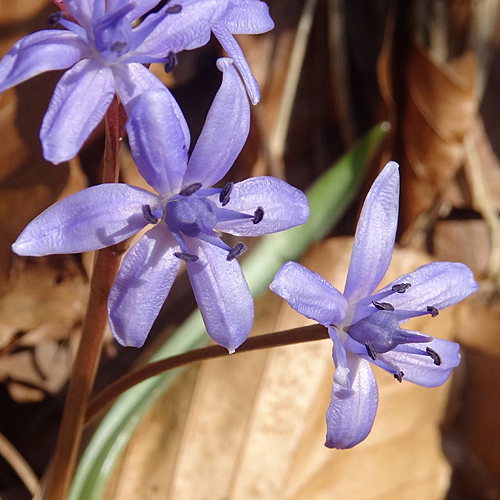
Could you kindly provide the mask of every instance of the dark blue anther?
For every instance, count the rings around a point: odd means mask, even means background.
[[[166,57],[166,62],[164,66],[164,70],[166,73],[170,73],[174,68],[177,64],[178,60],[176,55],[173,51],[169,51]]]
[[[232,248],[229,250],[226,260],[231,261],[238,257],[242,254],[247,250],[247,248],[242,242],[238,243]]]
[[[264,211],[263,207],[260,206],[255,210],[253,219],[252,220],[253,224],[257,224],[262,221],[262,220],[264,216]]]
[[[128,45],[126,41],[115,41],[111,46],[111,51],[116,52],[118,53],[123,51],[127,46]]]
[[[199,260],[199,257],[195,255],[186,253],[184,252],[174,252],[174,256],[181,260],[182,260],[186,262],[195,262]]]
[[[51,13],[48,18],[48,22],[51,27],[52,27],[56,26],[61,19],[65,18],[65,13],[61,11]]]
[[[182,6],[178,4],[174,4],[172,5],[168,5],[165,10],[165,14],[176,14],[181,12],[182,10]]]
[[[181,189],[182,190],[178,193],[182,196],[189,196],[196,192],[197,191],[202,187],[202,183],[196,182],[198,183],[193,183]]]
[[[433,306],[427,306],[427,312],[429,312],[433,318],[437,316],[439,313],[438,309]]]
[[[400,383],[402,383],[403,375],[404,377],[404,372],[400,371],[396,373],[394,373],[394,378]]]
[[[230,195],[232,191],[234,184],[233,182],[228,182],[224,187],[221,192],[219,196],[219,202],[223,205],[221,206],[226,206],[230,200]]]
[[[372,303],[378,310],[393,311],[394,311],[394,307],[393,305],[389,303],[372,301]]]
[[[370,342],[366,342],[365,345],[367,352],[371,359],[374,360],[376,359],[376,352],[374,347],[372,343]]]
[[[433,361],[435,365],[439,366],[442,364],[442,360],[439,354],[435,351],[429,347],[427,347],[426,350],[427,354],[430,356]]]
[[[396,284],[391,287],[392,291],[398,293],[404,293],[407,289],[411,287],[411,283],[399,283],[401,284]]]
[[[146,204],[147,205],[143,205],[142,209],[143,211],[143,215],[146,221],[150,224],[155,224],[158,222],[158,218],[151,212],[151,208],[150,206]]]

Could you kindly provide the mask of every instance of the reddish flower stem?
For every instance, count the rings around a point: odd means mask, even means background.
[[[57,442],[52,463],[52,473],[48,489],[48,499],[53,500],[66,500],[76,464],[77,454],[81,439],[87,407],[100,357],[102,339],[107,323],[107,298],[120,264],[121,256],[127,247],[125,242],[96,252],[90,286],[90,296],[79,345],[73,366]],[[118,156],[123,126],[122,119],[123,113],[115,98],[106,116],[106,140],[103,164],[103,182],[117,182],[119,171],[119,160]]]
[[[85,425],[89,424],[105,410],[116,399],[127,390],[139,383],[165,372],[194,362],[221,357],[229,355],[227,349],[216,345],[195,350],[152,363],[146,365],[121,377],[108,386],[90,401],[85,419]],[[324,326],[317,324],[311,326],[292,329],[248,338],[233,355],[255,350],[320,340],[329,338],[328,331]]]

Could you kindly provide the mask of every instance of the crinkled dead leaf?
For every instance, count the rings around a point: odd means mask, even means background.
[[[12,397],[19,401],[29,401],[43,399],[43,393],[56,393],[66,381],[71,367],[71,344],[67,342],[68,337],[79,329],[84,315],[88,292],[87,277],[73,256],[55,256],[46,258],[24,258],[16,257],[9,290],[0,300],[0,380],[6,382]]]
[[[88,185],[77,159],[61,165],[52,165],[43,159],[38,130],[60,72],[52,72],[34,78],[2,94],[0,101],[0,134],[2,146],[0,152],[0,378],[7,383],[12,395],[18,400],[40,400],[45,392],[56,393],[65,382],[69,368],[70,352],[67,345],[60,345],[81,323],[87,299],[87,277],[76,256],[55,256],[44,259],[26,259],[15,256],[11,250],[11,245],[27,224],[52,203]],[[49,1],[18,2],[7,0],[1,5],[0,24],[3,29],[0,39],[0,56],[7,52],[16,40],[34,31],[48,28],[48,14],[56,9]]]
[[[402,179],[402,222],[405,229],[411,228],[419,216],[425,213],[444,195],[447,188],[454,178],[465,157],[463,141],[466,134],[470,131],[478,104],[475,95],[475,82],[477,67],[477,62],[472,52],[467,51],[441,68],[433,62],[420,46],[413,44],[409,53],[406,74],[408,98],[403,129],[405,153],[408,163],[404,165]]]
[[[325,414],[330,398],[333,370],[329,340],[243,354],[202,363],[200,367],[192,367],[174,389],[168,392],[144,420],[128,448],[105,497],[132,500],[147,497],[151,500],[167,498],[184,500],[313,499],[351,498],[356,499],[417,498],[436,499],[445,498],[450,468],[441,451],[440,425],[445,415],[450,382],[437,389],[427,389],[408,383],[399,384],[388,373],[375,369],[380,391],[380,404],[373,431],[365,441],[351,450],[330,450],[323,447],[326,431]],[[352,243],[352,239],[332,239],[314,246],[302,262],[341,288],[344,284]],[[309,322],[293,311],[276,296],[268,294],[257,302],[257,318],[254,334],[303,325]],[[413,321],[411,327],[442,338],[450,338],[455,334],[459,305],[433,319],[426,317]],[[430,261],[427,256],[413,251],[397,249],[394,255],[387,281]]]

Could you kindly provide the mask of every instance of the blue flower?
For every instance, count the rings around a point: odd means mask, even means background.
[[[100,122],[117,92],[128,114],[135,98],[147,89],[164,86],[143,64],[161,62],[171,65],[176,53],[186,48],[201,37],[223,16],[227,16],[229,0],[187,0],[171,1],[158,12],[150,15],[135,28],[131,23],[156,5],[157,0],[64,0],[66,13],[61,12],[51,19],[68,30],[42,30],[19,40],[0,62],[0,92],[46,71],[70,68],[58,82],[42,124],[40,135],[45,159],[58,164],[75,156],[91,132]]]
[[[121,345],[139,347],[143,344],[179,270],[181,260],[185,261],[194,292],[208,332],[214,340],[232,352],[247,338],[253,323],[253,300],[236,257],[246,249],[242,242],[230,247],[219,238],[219,231],[238,236],[256,236],[284,230],[306,222],[309,212],[307,199],[302,192],[281,180],[269,177],[256,177],[220,188],[212,188],[228,171],[244,145],[249,131],[250,107],[244,85],[230,59],[219,59],[218,66],[223,72],[223,82],[209,111],[204,128],[188,161],[189,133],[185,120],[168,89],[154,89],[140,95],[130,115],[127,127],[132,153],[142,175],[158,194],[124,184],[104,184],[91,187],[70,196],[50,207],[31,222],[13,245],[13,251],[21,255],[39,256],[55,253],[73,253],[99,249],[122,241],[149,225],[154,226],[127,252],[110,293],[108,305],[111,331]]]
[[[317,274],[294,262],[287,262],[277,274],[269,288],[287,301],[295,310],[327,327],[332,340],[335,369],[331,403],[326,416],[327,424],[326,446],[334,448],[351,448],[366,438],[372,427],[378,404],[377,385],[369,361],[391,373],[399,382],[406,380],[427,387],[437,387],[447,381],[452,369],[460,363],[459,347],[456,343],[430,337],[419,332],[401,329],[399,325],[412,317],[429,314],[435,317],[439,310],[457,303],[476,291],[478,286],[470,269],[462,263],[436,262],[422,266],[374,293],[390,264],[396,235],[399,199],[399,171],[397,163],[389,162],[375,181],[365,201],[357,227],[345,289],[343,294]]]

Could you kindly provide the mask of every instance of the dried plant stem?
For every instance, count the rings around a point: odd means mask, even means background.
[[[0,454],[11,466],[17,474],[31,494],[34,495],[38,487],[38,478],[29,465],[15,447],[0,433]]]
[[[90,296],[79,345],[71,374],[65,405],[52,465],[52,473],[48,488],[48,499],[53,500],[66,500],[74,471],[83,428],[85,415],[100,357],[102,339],[107,323],[107,298],[120,264],[121,255],[125,250],[127,244],[119,244],[96,252],[90,287]],[[106,123],[106,143],[103,162],[103,182],[116,182],[118,178],[118,156],[121,129],[119,105],[115,99],[108,112]]]
[[[85,420],[85,425],[89,424],[123,393],[137,384],[165,372],[194,362],[222,357],[229,355],[227,350],[219,345],[202,348],[148,364],[120,378],[108,386],[90,401]],[[318,324],[310,326],[292,329],[248,338],[245,342],[232,356],[245,352],[326,339],[329,338],[328,331],[324,326]]]
[[[348,69],[349,65],[347,46],[346,25],[343,0],[328,0],[328,52],[330,63],[333,73],[331,80],[334,99],[339,118],[339,128],[344,147],[346,150],[350,149],[356,138],[355,124],[353,118],[351,85],[349,79]]]
[[[290,58],[290,61],[284,87],[277,115],[269,140],[269,149],[274,161],[282,163],[283,159],[286,138],[288,131],[293,105],[295,101],[300,75],[304,60],[307,46],[310,36],[315,12],[317,4],[317,0],[307,0],[303,8]]]

